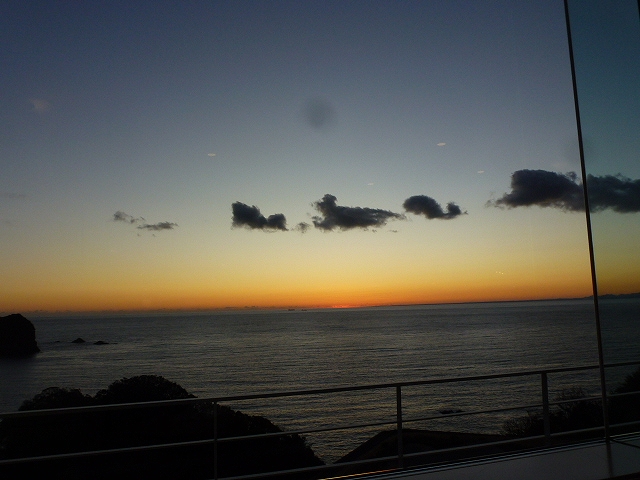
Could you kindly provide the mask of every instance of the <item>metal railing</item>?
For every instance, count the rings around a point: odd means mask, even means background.
[[[551,423],[551,408],[562,404],[582,402],[595,402],[601,405],[603,400],[601,396],[575,398],[552,401],[549,397],[549,375],[572,373],[600,369],[597,364],[571,367],[534,370],[483,375],[401,382],[256,394],[129,403],[0,413],[0,420],[18,419],[31,417],[155,408],[183,405],[213,405],[213,436],[207,439],[99,450],[0,459],[0,466],[14,465],[52,460],[81,458],[182,447],[210,445],[212,449],[213,478],[218,480],[219,446],[231,442],[342,431],[346,432],[358,429],[393,426],[397,436],[397,453],[393,455],[333,464],[220,478],[243,480],[305,473],[319,475],[355,467],[382,465],[385,470],[400,470],[406,468],[407,459],[424,458],[433,455],[452,454],[470,450],[481,452],[483,448],[510,445],[520,445],[526,448],[549,446],[553,438],[569,435],[605,433],[605,425],[568,431],[552,432]],[[374,390],[385,392],[395,396],[395,416],[393,420],[326,426],[240,436],[219,437],[218,407],[222,404],[255,400],[265,400],[290,397],[303,397]],[[406,424],[460,417],[532,410],[541,411],[543,420],[543,434],[518,438],[506,438],[500,440],[441,449],[408,453],[404,451],[404,432]],[[540,402],[466,411],[406,417],[403,408],[403,391],[409,387],[428,386],[537,376],[540,380]],[[604,368],[613,368],[640,365],[640,361],[606,364]],[[611,395],[608,398],[637,395],[640,391]],[[624,426],[640,425],[639,421],[620,424]]]

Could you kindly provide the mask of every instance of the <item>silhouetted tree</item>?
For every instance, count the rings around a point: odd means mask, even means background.
[[[125,408],[101,412],[77,411],[3,420],[0,424],[0,458],[17,458],[35,456],[212,439],[214,435],[214,417],[218,422],[218,438],[240,437],[262,433],[282,433],[281,429],[263,417],[246,415],[226,407],[206,402],[164,406]],[[0,468],[0,478],[85,478],[186,479],[209,478],[213,476],[213,444],[177,446],[148,451],[126,452],[69,459],[39,461]],[[218,445],[218,472],[220,477],[322,465],[303,438],[295,434],[272,437],[223,442]],[[179,385],[160,376],[145,375],[118,380],[92,397],[75,390],[48,388],[20,407],[21,411],[61,408],[195,398]]]

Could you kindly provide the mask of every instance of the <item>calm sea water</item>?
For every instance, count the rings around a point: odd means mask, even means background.
[[[594,364],[598,361],[593,306],[589,300],[388,307],[337,310],[212,312],[131,315],[66,315],[32,317],[41,353],[27,360],[0,360],[0,411],[16,410],[22,402],[50,386],[77,388],[91,395],[118,379],[143,374],[157,374],[176,382],[198,397],[373,384]],[[245,412],[264,415],[286,430],[330,425],[393,420],[395,416],[395,390],[389,390],[253,402],[235,402],[229,405]],[[524,379],[461,383],[447,386],[408,387],[403,390],[403,405],[406,419],[434,415],[444,408],[467,411],[506,405],[538,403],[540,392],[540,377]],[[640,300],[614,300],[601,302],[606,362],[637,360],[640,335]],[[340,457],[382,427],[329,434],[307,435],[317,453],[330,461]],[[453,429],[491,433],[499,432],[505,414],[420,422],[406,426],[436,429]],[[597,371],[553,376],[549,379],[552,393],[576,384],[593,394],[599,393]],[[87,341],[84,345],[69,343],[78,336]],[[611,373],[622,378],[628,371]],[[109,345],[92,345],[101,339]]]

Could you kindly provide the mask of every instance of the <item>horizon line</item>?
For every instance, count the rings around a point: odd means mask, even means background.
[[[499,300],[452,301],[448,302],[402,303],[350,305],[351,304],[337,304],[329,306],[311,305],[304,306],[298,305],[266,306],[237,306],[188,308],[127,309],[70,310],[51,310],[39,309],[20,312],[2,312],[0,317],[17,313],[24,315],[83,314],[137,314],[204,312],[227,312],[288,311],[329,310],[351,310],[369,308],[400,307],[423,306],[476,304],[495,303],[507,303],[549,301],[587,300],[593,298],[593,294],[587,296],[569,297],[533,298]],[[640,297],[640,292],[631,292],[618,294],[601,294],[598,298],[617,298],[624,297],[629,298]]]

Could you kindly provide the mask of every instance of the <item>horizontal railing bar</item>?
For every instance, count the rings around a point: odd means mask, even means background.
[[[616,434],[611,436],[611,439],[621,443],[624,442],[628,442],[630,438],[632,440],[636,440],[637,438],[637,432],[624,432],[626,433]],[[628,422],[632,424],[636,424],[640,423],[640,422]]]
[[[491,442],[486,442],[442,449],[431,450],[411,453],[404,456],[408,457],[425,456],[434,454],[445,453],[468,449],[477,448],[500,445],[529,442],[539,440],[546,440],[546,435],[536,435],[534,436],[519,437]],[[575,430],[564,432],[558,432],[550,434],[552,438],[582,433],[605,430],[603,426],[598,427],[593,427],[585,429]]]
[[[542,404],[531,404],[529,405],[523,405],[508,407],[504,407],[496,409],[476,410],[447,414],[443,414],[436,416],[422,417],[405,419],[402,421],[406,423],[410,422],[414,422],[443,419],[452,417],[476,415],[480,414],[495,413],[517,410],[525,410],[537,408],[542,408]]]
[[[387,456],[341,463],[337,463],[311,467],[305,467],[294,469],[242,475],[229,477],[221,477],[222,480],[246,480],[291,474],[294,473],[304,473],[316,471],[331,470],[341,469],[345,467],[377,463],[387,461],[394,460],[398,457],[394,456]],[[376,473],[396,471],[398,469],[394,468],[392,469],[386,469]],[[340,479],[345,477],[336,477]],[[368,472],[370,475],[372,472]]]
[[[629,392],[615,393],[611,393],[607,395],[608,398],[617,397],[632,396],[636,395],[640,395],[640,390],[636,390],[636,391]]]
[[[444,418],[475,415],[481,414],[496,413],[518,410],[527,410],[531,409],[542,408],[544,404],[540,404],[518,405],[498,408],[494,409],[478,410],[465,411],[445,414],[433,415],[428,417],[408,418],[403,419],[404,423],[411,422],[444,419]],[[601,402],[602,398],[598,396],[593,396],[591,397],[582,397],[574,399],[564,400],[549,402],[549,406],[572,403],[592,401]]]
[[[549,405],[558,405],[575,403],[582,402],[602,402],[602,396],[591,396],[589,397],[581,397],[573,399],[557,400],[551,402],[550,400]]]
[[[619,423],[612,423],[611,426],[614,427],[620,427],[631,426],[640,425],[640,420],[636,420],[636,421],[625,422]]]
[[[276,432],[265,434],[259,434],[243,436],[218,438],[218,442],[225,442],[235,440],[249,439],[258,437],[262,438],[269,437],[284,436],[297,434],[302,435],[310,433],[318,433],[334,431],[348,430],[362,428],[366,428],[389,425],[395,425],[396,421],[386,421],[384,422],[380,422],[361,424],[351,424],[342,426],[330,426],[313,429],[291,430],[280,432]]]
[[[551,433],[551,437],[555,438],[556,437],[568,436],[583,433],[601,431],[605,430],[603,424],[602,426],[592,427],[580,429],[572,430],[557,432]]]
[[[146,451],[169,448],[176,448],[211,444],[216,441],[213,438],[207,439],[170,443],[145,445],[128,447],[122,447],[100,450],[94,450],[46,455],[5,459],[0,460],[0,465],[22,463],[35,461],[58,460],[63,459],[87,457],[139,451]]]
[[[50,415],[60,415],[76,413],[95,412],[136,409],[151,407],[160,407],[175,406],[189,404],[196,404],[213,403],[216,401],[205,398],[186,398],[184,399],[165,400],[142,402],[138,402],[120,403],[104,405],[93,405],[50,409],[28,410],[12,412],[4,412],[0,413],[0,419],[5,418],[11,418],[35,416]]]
[[[521,437],[491,442],[486,442],[456,447],[451,447],[443,449],[431,450],[427,450],[420,452],[415,452],[404,455],[407,457],[414,457],[431,455],[451,452],[475,448],[481,448],[490,446],[503,445],[518,443],[529,442],[537,440],[544,440],[546,435],[536,435],[538,436]]]
[[[103,411],[156,406],[168,406],[189,403],[204,403],[237,401],[311,395],[316,395],[354,391],[386,389],[400,387],[462,382],[538,375],[545,373],[561,373],[597,369],[599,365],[585,365],[573,367],[565,367],[542,370],[529,370],[525,371],[462,377],[451,377],[439,379],[420,380],[405,382],[351,386],[305,390],[298,390],[287,392],[273,392],[258,394],[217,397],[193,398],[144,402],[138,402],[53,409],[21,411],[17,412],[0,412],[0,418],[9,418],[17,416],[32,416],[58,413],[62,414],[89,411]],[[609,368],[634,365],[639,365],[640,361],[624,362],[603,365]]]
[[[331,426],[314,429],[308,429],[266,433],[255,434],[243,436],[227,437],[218,438],[216,442],[221,443],[243,440],[247,440],[259,438],[269,438],[293,435],[302,435],[310,433],[318,433],[354,429],[388,425],[395,425],[395,422],[377,422],[379,423],[361,424],[357,424],[335,427]]]
[[[9,418],[19,416],[33,416],[47,414],[59,414],[89,411],[99,411],[116,410],[128,408],[138,408],[177,405],[191,403],[215,403],[262,399],[281,398],[351,392],[367,390],[378,390],[402,387],[454,383],[540,375],[544,373],[552,374],[598,369],[599,365],[584,365],[581,366],[531,370],[513,372],[461,377],[452,377],[404,382],[350,386],[316,389],[279,392],[272,392],[244,395],[238,395],[218,397],[190,398],[182,399],[141,402],[75,407],[56,409],[33,410],[14,412],[0,412],[0,418]],[[605,365],[609,367],[639,365],[640,361]]]
[[[628,361],[626,362],[617,362],[615,363],[603,364],[604,369],[605,368],[613,368],[625,366],[631,366],[640,364],[640,361]]]

